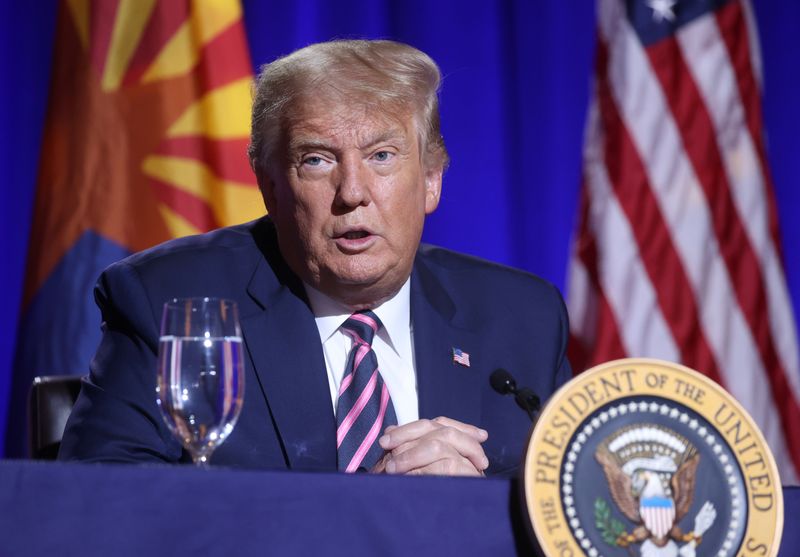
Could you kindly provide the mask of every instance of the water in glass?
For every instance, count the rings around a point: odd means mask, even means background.
[[[242,340],[235,303],[231,301],[208,298],[173,299],[165,304],[159,348],[157,392],[159,405],[168,426],[191,455],[196,464],[205,464],[213,451],[232,431],[242,407],[244,385]]]

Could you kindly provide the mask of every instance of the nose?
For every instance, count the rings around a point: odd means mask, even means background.
[[[353,208],[362,205],[367,206],[371,201],[370,187],[371,189],[370,178],[368,170],[362,162],[360,156],[350,156],[342,158],[337,166],[337,172],[335,177],[336,183],[336,202],[339,206]]]

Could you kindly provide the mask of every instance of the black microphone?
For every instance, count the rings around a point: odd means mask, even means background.
[[[535,422],[541,406],[540,400],[534,391],[529,388],[525,387],[518,389],[514,378],[506,369],[496,369],[490,376],[490,383],[493,389],[498,393],[502,395],[513,394],[518,406],[524,410],[528,415],[532,422]]]

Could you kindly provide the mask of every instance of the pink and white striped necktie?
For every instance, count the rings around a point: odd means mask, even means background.
[[[338,469],[347,472],[372,469],[384,452],[376,441],[387,426],[398,424],[388,389],[379,373],[376,355],[371,346],[375,333],[383,326],[377,316],[368,309],[352,314],[340,328],[354,340],[349,354],[343,379],[339,389],[337,407],[337,437]]]

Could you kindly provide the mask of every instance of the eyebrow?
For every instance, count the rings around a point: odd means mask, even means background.
[[[362,150],[373,146],[379,143],[395,140],[404,143],[407,141],[402,129],[398,128],[391,128],[368,139],[361,147]]]
[[[290,140],[288,148],[290,153],[296,153],[299,151],[311,149],[316,150],[335,151],[336,147],[331,143],[325,140],[313,137],[300,137],[295,139]],[[392,140],[396,140],[404,144],[408,143],[403,130],[399,128],[391,128],[391,129],[381,132],[371,137],[367,137],[365,141],[359,145],[359,150],[365,150],[377,144]]]
[[[298,138],[300,139],[290,141],[288,147],[289,153],[295,153],[299,151],[311,149],[316,150],[325,150],[329,151],[334,149],[329,143],[322,140],[307,138]]]

